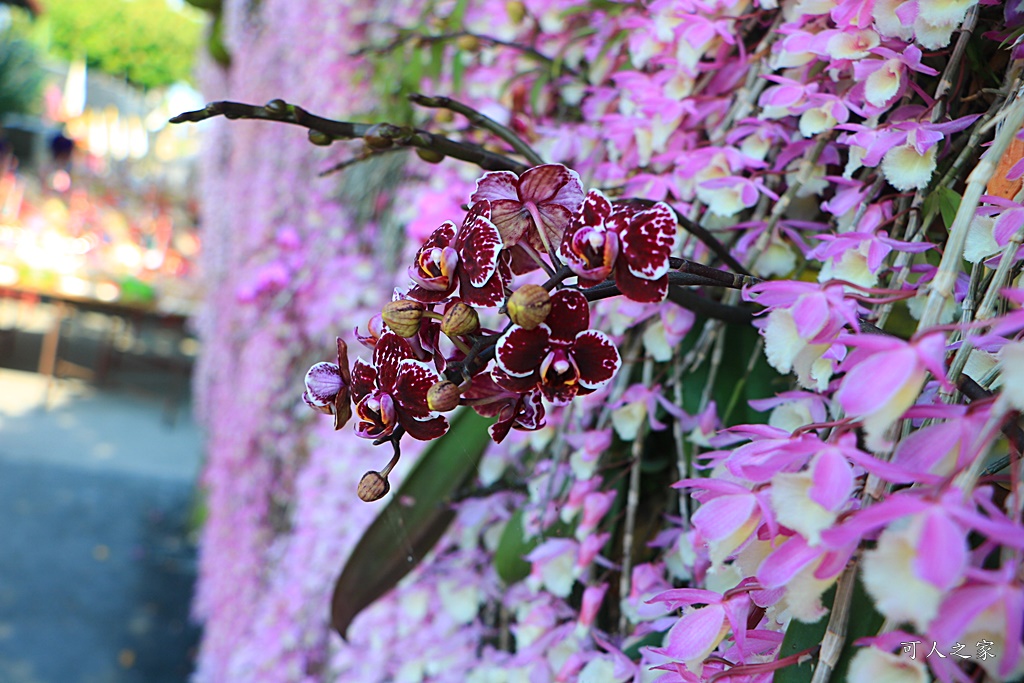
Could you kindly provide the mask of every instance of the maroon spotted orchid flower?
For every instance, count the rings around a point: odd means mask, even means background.
[[[532,390],[525,393],[513,392],[498,386],[488,374],[482,373],[473,377],[470,387],[462,393],[462,398],[479,414],[485,417],[498,417],[497,421],[489,427],[489,432],[495,443],[501,443],[513,428],[525,431],[535,431],[545,426],[545,411],[539,390]]]
[[[539,387],[544,397],[553,402],[563,404],[577,396],[591,393],[608,383],[621,365],[621,359],[615,346],[603,332],[589,329],[589,306],[584,296],[575,290],[556,291],[551,298],[552,307],[545,323],[529,331],[515,324],[498,340],[492,377],[499,386],[513,392],[524,393]]]
[[[457,287],[462,300],[471,305],[494,306],[504,301],[506,291],[511,281],[510,256],[503,248],[501,235],[490,219],[491,207],[488,201],[474,203],[461,228],[456,230],[454,222],[446,221],[430,235],[416,255],[415,264],[409,268],[409,276],[416,283],[408,292],[408,298],[427,304],[442,302],[453,295]]]
[[[357,418],[356,433],[361,437],[373,439],[390,436],[399,425],[413,438],[424,441],[438,438],[446,432],[449,425],[444,417],[428,409],[426,397],[430,387],[442,378],[433,364],[416,359],[411,343],[392,332],[385,332],[378,341],[374,349],[372,364],[358,359],[352,368],[352,392],[356,404],[355,413]]]
[[[535,253],[547,253],[547,245],[556,250],[584,198],[582,183],[576,172],[560,164],[546,164],[529,169],[520,176],[508,171],[488,172],[477,181],[477,188],[471,197],[472,202],[489,200],[491,205],[491,220],[500,232],[505,247],[511,249],[525,242]],[[531,258],[522,254],[522,245],[512,253],[517,274],[534,269],[538,266]]]
[[[302,396],[304,402],[316,411],[334,415],[335,430],[341,429],[351,417],[352,413],[350,394],[351,378],[348,362],[347,345],[342,339],[337,338],[337,364],[329,362],[316,363],[306,372],[305,383],[306,389]]]
[[[616,207],[598,190],[590,190],[583,203],[582,209],[566,232],[560,246],[560,252],[567,264],[578,275],[580,286],[589,287],[597,285],[612,274],[621,293],[633,301],[650,303],[663,301],[668,291],[669,258],[677,240],[677,222],[673,210],[662,201],[647,208]]]

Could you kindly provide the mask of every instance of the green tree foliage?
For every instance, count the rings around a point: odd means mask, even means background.
[[[50,49],[55,55],[68,60],[84,55],[89,66],[113,75],[124,77],[135,84],[147,88],[166,86],[178,81],[190,81],[195,55],[202,38],[202,15],[186,7],[180,10],[173,9],[166,0],[49,0],[41,20],[49,24]]]
[[[17,37],[11,30],[0,32],[0,115],[10,113],[28,113],[37,108],[43,79],[43,71],[39,64],[39,57],[32,43]]]

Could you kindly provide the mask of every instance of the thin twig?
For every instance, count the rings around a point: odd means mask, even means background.
[[[399,151],[403,151],[409,149],[404,147],[392,147],[381,150],[367,150],[367,152],[359,156],[343,160],[318,173],[318,177],[325,177],[342,171],[357,164],[382,155]]]
[[[390,42],[381,46],[370,46],[364,47],[352,53],[356,57],[371,53],[382,54],[390,51],[408,41],[415,41],[421,44],[427,44],[449,42],[462,38],[472,38],[484,43],[508,48],[522,53],[548,66],[576,77],[581,76],[578,71],[568,66],[561,60],[550,57],[540,52],[536,48],[526,45],[466,31],[457,32],[435,35],[428,35],[412,32],[406,32],[400,35]]]
[[[639,506],[639,494],[642,456],[648,421],[644,420],[641,424],[631,446],[630,472],[623,535],[623,556],[619,584],[619,595],[623,599],[630,594],[633,549],[637,510]],[[653,360],[647,359],[644,363],[642,373],[643,386],[653,386]],[[627,633],[628,617],[624,610],[620,615],[618,633]]]
[[[418,93],[414,93],[409,96],[410,101],[423,107],[447,109],[462,115],[468,119],[471,124],[479,128],[489,131],[507,143],[533,166],[543,165],[544,161],[526,142],[507,127],[465,104],[444,96],[428,96]]]
[[[815,667],[811,683],[827,683],[833,672],[845,645],[853,590],[856,581],[857,563],[855,560],[848,563],[838,581],[837,588],[826,632],[822,642],[817,666]]]
[[[530,167],[505,156],[492,152],[479,145],[454,140],[416,128],[395,126],[390,124],[367,124],[327,119],[310,113],[298,106],[288,104],[280,100],[273,100],[265,106],[226,101],[211,102],[201,110],[185,112],[170,119],[170,123],[197,122],[220,116],[230,119],[252,119],[282,122],[300,126],[321,135],[316,144],[327,144],[338,139],[358,139],[370,134],[388,141],[394,145],[417,148],[447,156],[474,164],[485,170],[494,171],[507,170],[520,174]]]

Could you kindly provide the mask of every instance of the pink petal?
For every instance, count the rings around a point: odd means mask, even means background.
[[[871,414],[886,405],[893,396],[900,391],[913,376],[920,371],[917,355],[908,347],[896,351],[877,353],[854,367],[848,372],[836,394],[836,398],[849,415],[859,417]]]
[[[792,315],[799,334],[804,340],[811,340],[826,326],[830,318],[830,311],[827,298],[820,293],[813,293],[799,298],[791,310]]]
[[[618,351],[607,335],[600,331],[594,330],[587,330],[577,335],[572,350],[572,356],[578,368],[580,385],[586,389],[595,390],[607,384],[614,376],[621,365],[621,361]]]
[[[328,362],[321,362],[313,365],[307,372],[305,378],[306,394],[309,398],[309,402],[314,406],[327,406],[332,404],[343,385],[340,369],[338,365]]]
[[[515,174],[509,171],[487,172],[477,180],[477,187],[470,199],[471,204],[484,200],[492,201],[505,199],[519,201],[518,191],[519,179]]]
[[[748,492],[740,495],[723,495],[703,503],[693,516],[692,521],[706,541],[716,541],[726,538],[743,526],[752,516],[756,507],[756,501],[754,495]]]
[[[1013,236],[1024,224],[1024,208],[1012,209],[1002,212],[995,222],[993,229],[993,237],[999,246],[1005,246]]]
[[[491,202],[491,222],[495,225],[502,237],[504,246],[510,247],[521,241],[528,232],[533,223],[533,219],[522,203],[516,200],[496,200]]]
[[[800,536],[793,536],[770,553],[762,562],[756,573],[757,580],[763,587],[771,589],[784,586],[796,576],[796,574],[816,559],[821,553],[821,549],[808,547],[806,540]]]
[[[649,604],[662,602],[667,603],[671,610],[678,609],[684,605],[703,604],[707,605],[720,604],[722,600],[722,594],[710,590],[687,588],[670,589],[658,594],[646,601]]]
[[[515,325],[497,342],[495,358],[497,366],[511,377],[523,377],[531,375],[540,365],[547,354],[550,330],[544,323],[533,330],[527,330]]]
[[[584,193],[579,175],[574,171],[560,164],[546,164],[529,169],[520,177],[518,187],[518,196],[523,203],[531,201],[539,205],[550,203],[558,204],[571,212],[575,212],[583,201]]]
[[[917,552],[913,562],[917,576],[943,590],[951,588],[958,582],[967,565],[967,550],[965,546],[965,531],[953,522],[944,514],[936,510],[926,516],[918,543]]]
[[[819,454],[815,462],[812,477],[812,484],[808,492],[809,498],[831,512],[836,512],[845,505],[849,499],[853,485],[853,474],[850,465],[837,449],[829,448]]]
[[[719,603],[695,610],[684,616],[670,629],[664,653],[674,659],[687,661],[705,657],[715,646],[720,636],[725,619],[725,610]]]

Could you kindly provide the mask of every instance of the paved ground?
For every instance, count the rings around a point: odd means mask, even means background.
[[[50,394],[48,410],[43,404],[45,381],[31,372],[0,368],[0,683],[182,683],[187,680],[198,633],[187,618],[195,572],[195,549],[187,533],[194,508],[194,483],[200,463],[201,438],[186,405],[170,412],[162,391],[171,385],[161,379],[149,383],[145,373],[115,377],[115,388],[101,390],[76,380],[58,380]]]

